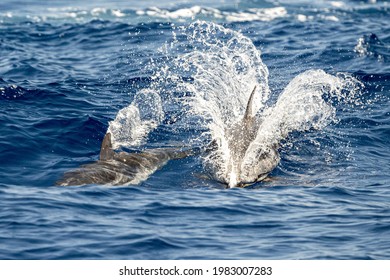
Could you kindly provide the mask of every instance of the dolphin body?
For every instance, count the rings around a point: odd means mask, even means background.
[[[121,185],[138,184],[146,179],[157,170],[166,164],[170,159],[180,159],[193,154],[193,150],[182,151],[175,149],[158,149],[148,150],[138,153],[131,153],[121,152],[117,153],[112,149],[111,134],[107,132],[102,142],[99,160],[96,162],[84,165],[77,169],[64,174],[63,178],[56,182],[56,185],[63,186],[74,186],[91,184],[108,185]]]
[[[255,86],[249,98],[246,108],[244,116],[241,120],[235,123],[229,128],[225,130],[225,135],[229,149],[231,159],[226,173],[222,178],[218,179],[230,187],[244,187],[253,184],[266,178],[271,171],[278,165],[280,158],[278,151],[278,145],[270,145],[263,148],[260,153],[256,155],[256,160],[254,164],[250,166],[247,166],[244,161],[247,154],[258,133],[261,133],[261,120],[256,118],[256,112],[253,111],[254,96],[256,91],[256,86]]]

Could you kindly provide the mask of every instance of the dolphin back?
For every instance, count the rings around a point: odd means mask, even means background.
[[[121,152],[117,153],[112,149],[111,134],[107,133],[102,142],[99,160],[95,162],[84,165],[75,170],[67,172],[56,184],[61,186],[80,185],[94,184],[105,185],[119,185],[138,184],[146,179],[152,174],[166,164],[170,160],[180,159],[197,154],[199,151],[192,148],[185,149],[173,148],[168,148],[152,149],[137,153],[133,153]]]

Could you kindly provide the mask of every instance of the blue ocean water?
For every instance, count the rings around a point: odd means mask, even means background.
[[[276,1],[138,1],[95,1],[89,5],[77,0],[49,2],[4,0],[0,7],[0,259],[390,259],[390,159],[388,154],[390,141],[390,4],[386,1]],[[255,46],[269,72],[270,103],[275,102],[289,83],[298,75],[310,69],[320,69],[332,75],[349,75],[359,82],[358,97],[351,102],[333,101],[331,108],[336,117],[324,127],[292,132],[280,147],[281,161],[268,180],[243,188],[227,189],[225,185],[207,176],[201,157],[194,156],[169,162],[138,185],[118,186],[102,186],[96,185],[61,187],[54,184],[66,172],[98,159],[102,139],[118,112],[132,103],[139,92],[151,88],[169,92],[172,72],[192,85],[198,76],[171,63],[172,58],[183,58],[197,48],[207,54],[207,45],[219,46],[221,58],[225,55],[225,46],[236,43],[233,39],[246,41],[233,55],[255,58],[248,46]],[[168,103],[162,103],[169,114],[139,143],[126,148],[135,151],[186,142],[199,136],[198,123],[187,120],[185,129],[170,127],[187,112]],[[207,40],[200,42],[192,39],[194,23]],[[227,85],[230,81],[219,81],[210,76],[203,84]],[[224,73],[227,69],[223,65],[210,69],[210,73]],[[300,114],[309,114],[303,103]]]

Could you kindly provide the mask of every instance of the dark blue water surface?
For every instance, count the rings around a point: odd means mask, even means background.
[[[390,4],[386,1],[236,1],[230,4],[225,1],[143,1],[134,5],[129,1],[96,1],[92,4],[85,4],[81,1],[57,1],[55,5],[50,2],[4,0],[0,7],[0,259],[390,259],[390,251]],[[296,74],[309,69],[322,69],[328,73],[347,72],[365,84],[360,104],[337,106],[339,121],[320,131],[310,131],[302,135],[292,135],[292,140],[281,148],[281,163],[271,174],[271,179],[246,188],[225,189],[224,185],[204,177],[200,158],[192,157],[170,162],[137,186],[97,186],[59,187],[54,184],[64,173],[85,163],[97,160],[101,141],[111,121],[120,109],[130,104],[135,93],[150,84],[153,71],[150,60],[159,56],[157,49],[170,39],[173,31],[184,28],[197,19],[216,23],[246,35],[262,53],[262,58],[269,70],[270,89],[277,95]],[[171,138],[162,128],[152,142]],[[276,8],[275,16],[263,15],[260,9]]]

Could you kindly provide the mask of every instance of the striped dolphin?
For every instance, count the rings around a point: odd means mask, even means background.
[[[137,184],[145,180],[157,170],[163,166],[170,160],[183,158],[193,154],[195,150],[188,150],[182,151],[178,149],[170,148],[153,149],[144,151],[139,153],[115,152],[112,147],[111,137],[111,133],[106,133],[101,145],[99,160],[93,163],[84,165],[77,169],[66,173],[56,184],[62,186],[73,186],[90,184],[111,185],[122,185]]]
[[[277,166],[280,160],[279,154],[277,150],[277,145],[273,145],[268,147],[264,147],[257,155],[250,155],[250,148],[258,134],[261,133],[261,120],[256,118],[256,113],[253,109],[254,103],[254,97],[256,90],[256,85],[250,95],[243,118],[225,130],[225,135],[230,153],[230,162],[225,174],[218,179],[229,186],[227,187],[244,187],[262,180],[266,178],[271,171]],[[253,165],[247,167],[245,159],[250,156],[254,156],[255,158]]]

